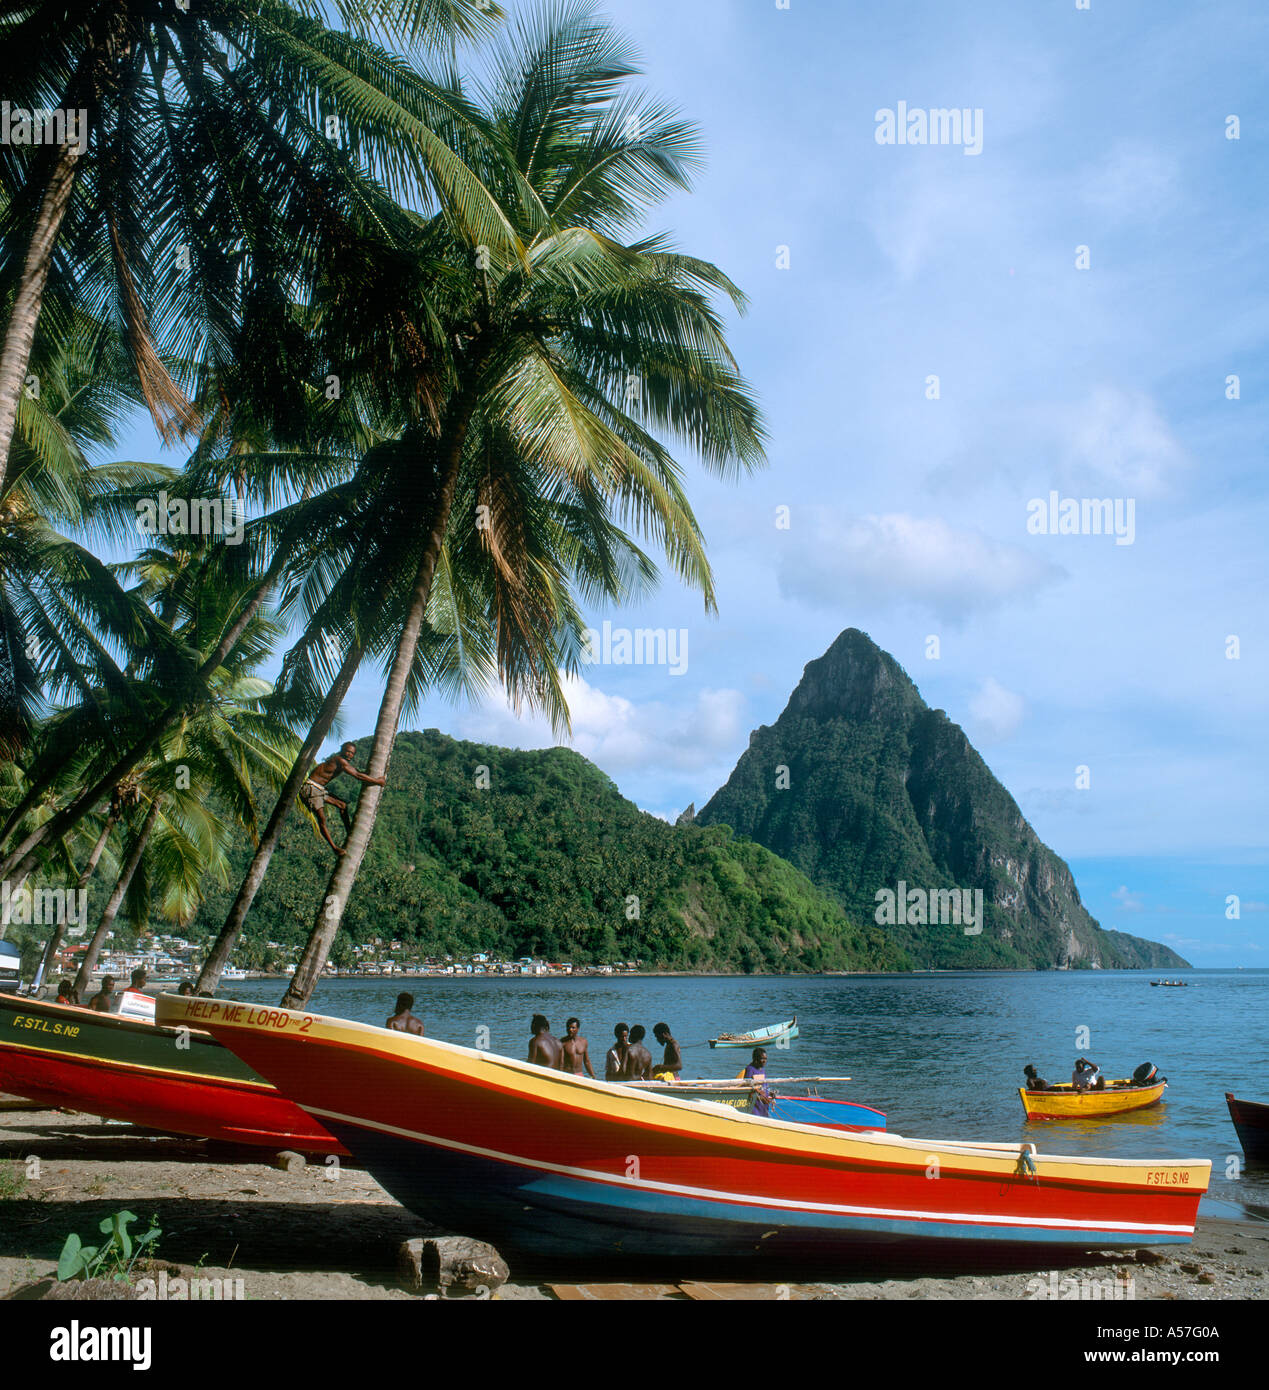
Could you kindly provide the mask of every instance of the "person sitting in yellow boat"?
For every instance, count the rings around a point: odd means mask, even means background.
[[[1025,1079],[1025,1089],[1029,1091],[1045,1091],[1050,1089],[1050,1083],[1038,1075],[1034,1064],[1028,1064],[1023,1068]]]
[[[1096,1063],[1085,1058],[1081,1057],[1076,1060],[1072,1075],[1072,1088],[1078,1091],[1105,1089],[1106,1082]]]

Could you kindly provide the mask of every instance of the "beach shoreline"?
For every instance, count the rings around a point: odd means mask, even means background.
[[[226,1151],[203,1141],[166,1137],[82,1114],[24,1108],[25,1102],[6,1100],[0,1107],[0,1298],[10,1298],[53,1275],[61,1245],[73,1230],[88,1242],[101,1219],[124,1209],[136,1214],[135,1233],[155,1219],[162,1233],[153,1272],[219,1282],[248,1300],[417,1300],[397,1277],[397,1251],[404,1241],[438,1232],[395,1202],[368,1174],[349,1163],[316,1160],[287,1172],[274,1166],[269,1152]],[[559,1290],[624,1285],[621,1298],[683,1299],[685,1283],[713,1277],[733,1299],[1046,1301],[1056,1299],[1243,1301],[1269,1298],[1269,1222],[1250,1215],[1230,1220],[1201,1214],[1194,1242],[1139,1253],[1014,1251],[958,1255],[861,1252],[858,1261],[831,1271],[753,1268],[674,1274],[559,1267],[529,1270],[512,1263],[510,1281],[495,1293],[500,1299],[555,1299]]]

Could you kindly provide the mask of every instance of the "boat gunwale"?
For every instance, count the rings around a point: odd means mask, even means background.
[[[697,1102],[622,1088],[618,1095],[615,1084],[553,1070],[495,1053],[350,1020],[278,1008],[263,1008],[272,1018],[309,1024],[310,1031],[280,1033],[274,1023],[217,1017],[215,1028],[301,1042],[323,1040],[324,1044],[369,1053],[409,1066],[410,1054],[435,1050],[558,1088],[578,1088],[599,1098],[650,1107],[670,1108],[681,1121],[668,1128],[681,1131],[689,1115],[722,1123],[761,1126],[762,1132],[746,1139],[746,1143],[788,1154],[789,1147],[778,1142],[780,1134],[816,1142],[810,1152],[793,1145],[796,1156],[848,1162],[873,1160],[852,1158],[846,1144],[922,1154],[921,1163],[928,1163],[930,1150],[998,1163],[1028,1153],[1033,1161],[1106,1169],[1186,1168],[1211,1172],[1211,1159],[1127,1159],[1039,1153],[1032,1141],[1004,1144],[907,1138],[890,1130],[842,1135],[821,1126],[756,1116],[724,1106],[704,1112]],[[158,1008],[172,1017],[190,1017],[194,1009],[237,1002],[165,994],[158,996]],[[476,1080],[470,1072],[451,1073],[431,1061],[430,1066],[468,1085],[487,1085],[510,1092],[520,1089]],[[365,1046],[337,1036],[340,1030],[368,1036]],[[732,1136],[701,1132],[695,1123],[690,1127],[694,1136],[725,1141]],[[987,1171],[980,1176],[995,1178],[1011,1176],[1009,1172]],[[1180,1195],[1191,1190],[1187,1184],[1168,1189]],[[650,1128],[662,1128],[650,1119],[642,1122]],[[763,1133],[777,1142],[761,1144]],[[264,1006],[241,1004],[258,1010]],[[192,1017],[208,1018],[205,1012]]]
[[[81,1023],[129,1032],[141,1032],[152,1037],[156,1032],[176,1038],[184,1028],[192,1041],[201,1045],[222,1046],[208,1031],[185,1024],[170,1024],[90,1009],[87,1005],[63,1005],[50,1000],[38,1000],[0,992],[0,1009],[9,1004],[13,1006],[13,1013],[29,1009],[48,1010]],[[188,996],[169,996],[179,998]]]

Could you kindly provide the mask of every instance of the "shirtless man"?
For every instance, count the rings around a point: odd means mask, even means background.
[[[304,806],[314,814],[321,834],[336,854],[342,857],[346,851],[334,844],[329,832],[324,815],[324,808],[328,803],[339,811],[347,834],[351,828],[347,802],[328,792],[327,786],[336,775],[346,773],[362,783],[381,786],[386,785],[386,778],[373,778],[358,771],[350,761],[356,750],[354,742],[344,742],[340,750],[315,767],[299,791],[299,798]]]
[[[563,1050],[560,1041],[551,1035],[549,1022],[543,1015],[535,1014],[531,1022],[532,1036],[529,1046],[527,1061],[552,1069],[562,1069]]]
[[[659,1073],[667,1073],[678,1081],[683,1065],[679,1045],[673,1037],[667,1024],[662,1022],[654,1026],[654,1037],[664,1048],[664,1057]]]
[[[115,977],[107,975],[102,978],[99,993],[91,998],[88,1003],[88,1009],[105,1013],[112,1013],[117,1012],[119,1000],[115,993]]]
[[[424,1024],[411,1012],[415,1001],[413,995],[408,993],[400,993],[397,998],[394,1015],[386,1021],[385,1027],[391,1030],[400,1031],[420,1036],[424,1036]]]
[[[652,1055],[643,1043],[646,1032],[642,1025],[636,1025],[630,1030],[626,1078],[630,1080],[652,1080]]]
[[[626,1072],[629,1062],[629,1027],[624,1023],[618,1023],[614,1029],[615,1045],[607,1052],[605,1064],[605,1080],[609,1082],[618,1082],[626,1079]]]
[[[580,1036],[580,1020],[571,1016],[566,1023],[566,1037],[562,1043],[563,1058],[560,1069],[571,1074],[581,1076],[587,1073],[592,1079],[596,1079],[589,1056],[587,1038]]]

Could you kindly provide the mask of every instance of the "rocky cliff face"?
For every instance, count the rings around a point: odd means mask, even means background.
[[[757,729],[728,781],[698,814],[697,824],[724,823],[787,859],[839,899],[856,921],[872,923],[879,911],[893,937],[920,966],[946,968],[978,966],[1079,968],[1176,967],[1186,963],[1165,946],[1101,929],[1083,906],[1068,866],[1043,844],[957,725],[927,706],[902,668],[863,633],[849,628],[806,671],[776,724]]]

